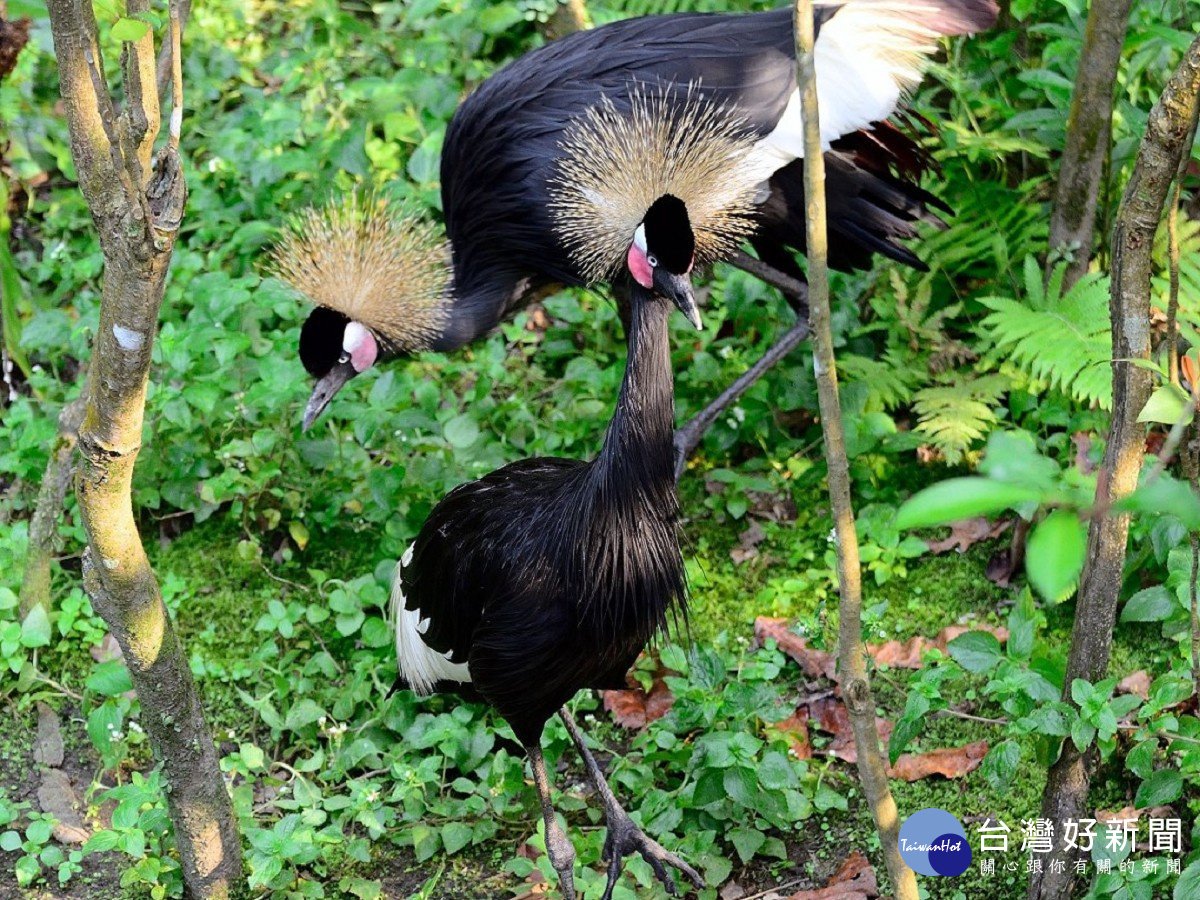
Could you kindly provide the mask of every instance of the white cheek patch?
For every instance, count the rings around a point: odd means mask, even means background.
[[[644,255],[648,251],[644,223],[640,223],[635,231],[633,241],[634,245],[640,249]]]

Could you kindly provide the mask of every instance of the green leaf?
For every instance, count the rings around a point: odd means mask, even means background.
[[[18,831],[9,830],[0,835],[0,850],[7,852],[14,852],[20,848],[23,841],[22,837]]]
[[[1138,591],[1130,597],[1122,611],[1120,618],[1120,622],[1149,622],[1164,621],[1172,617],[1180,609],[1171,591],[1164,585],[1158,585]]]
[[[1200,895],[1200,860],[1197,860],[1183,870],[1175,886],[1173,893],[1173,900],[1193,900]]]
[[[1006,792],[1011,785],[1021,758],[1021,749],[1020,744],[1012,740],[1005,740],[993,746],[984,759],[981,765],[982,773],[994,790],[998,793]]]
[[[794,787],[799,783],[794,766],[781,752],[767,752],[758,767],[758,779],[763,788],[770,790],[776,790]]]
[[[1075,745],[1077,750],[1082,753],[1091,743],[1096,733],[1096,728],[1084,719],[1079,717],[1072,725],[1071,732],[1072,741]]]
[[[132,684],[129,672],[121,660],[110,660],[96,665],[86,682],[86,688],[108,697],[117,696],[132,689]]]
[[[723,780],[725,791],[734,801],[750,809],[754,809],[761,793],[756,775],[755,770],[741,766],[737,766],[726,769]]]
[[[1166,382],[1154,391],[1137,418],[1138,423],[1150,422],[1173,425],[1184,417],[1189,403],[1189,397],[1181,388],[1170,382]]]
[[[898,529],[930,527],[982,515],[989,515],[1023,503],[1036,502],[1040,499],[1038,493],[1029,488],[976,477],[962,477],[941,482],[919,492],[903,504],[897,512],[895,524]]]
[[[309,533],[307,528],[304,523],[298,520],[291,520],[288,524],[288,528],[289,534],[296,545],[302,552],[305,549],[309,540]]]
[[[472,827],[460,822],[452,822],[443,826],[441,833],[442,843],[447,854],[452,855],[465,847],[471,842],[473,835]]]
[[[1126,767],[1137,776],[1143,779],[1149,778],[1152,771],[1153,757],[1157,747],[1157,740],[1152,738],[1141,742],[1126,755]]]
[[[1027,660],[1031,656],[1036,630],[1036,609],[1030,592],[1026,590],[1021,593],[1009,616],[1008,623],[1009,635],[1006,644],[1006,650],[1010,659],[1019,660]]]
[[[133,18],[122,17],[115,22],[110,30],[113,39],[120,42],[136,42],[149,33],[150,27],[147,23]]]
[[[464,449],[474,444],[479,437],[480,433],[479,427],[473,418],[465,414],[460,414],[447,421],[443,427],[443,434],[448,443],[457,449]]]
[[[1141,485],[1130,495],[1113,504],[1113,510],[1117,512],[1134,512],[1152,516],[1173,515],[1181,521],[1189,531],[1200,529],[1200,499],[1188,484],[1163,473],[1153,480]]]
[[[284,722],[284,727],[289,730],[297,731],[315,722],[325,714],[324,710],[311,699],[304,698],[288,710]]]
[[[1147,807],[1164,805],[1172,803],[1182,795],[1183,787],[1183,775],[1177,770],[1163,769],[1155,772],[1141,784],[1136,794],[1134,804],[1136,809],[1142,809]]]
[[[1049,602],[1058,602],[1077,584],[1086,556],[1087,531],[1085,526],[1073,512],[1061,509],[1054,511],[1034,529],[1028,540],[1026,554],[1026,571],[1031,584]]]
[[[703,807],[728,797],[724,787],[724,771],[719,769],[706,769],[699,777],[693,792],[692,804],[697,807]]]
[[[765,841],[765,835],[756,829],[746,828],[734,828],[727,832],[727,837],[734,846],[742,863],[746,864],[754,857]]]
[[[972,631],[963,634],[948,642],[947,649],[952,658],[970,672],[979,674],[989,671],[1001,660],[1002,654],[1000,644],[996,637],[988,632]]]
[[[29,612],[22,623],[20,641],[21,645],[27,648],[44,647],[50,643],[52,632],[46,609],[42,604],[35,604]]]

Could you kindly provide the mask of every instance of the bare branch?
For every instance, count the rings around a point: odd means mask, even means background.
[[[158,59],[157,68],[157,77],[158,93],[160,97],[165,96],[168,84],[178,81],[178,77],[174,75],[174,70],[180,67],[176,63],[180,55],[172,50],[172,42],[167,41],[163,43]],[[180,23],[180,34],[185,29],[190,16],[191,0],[177,0],[172,6],[178,6],[178,16]]]
[[[172,67],[172,110],[169,131],[169,147],[173,152],[178,150],[181,134],[183,103],[181,38],[184,20],[190,8],[190,3],[182,0],[170,0],[170,40]],[[181,2],[184,7],[181,11]]]
[[[794,15],[796,54],[804,131],[804,179],[808,268],[808,295],[814,347],[814,361],[827,465],[827,479],[835,529],[840,599],[839,610],[838,675],[855,738],[860,782],[874,819],[888,871],[897,900],[915,900],[919,896],[914,874],[899,855],[899,820],[897,808],[890,793],[875,717],[875,705],[869,682],[862,631],[862,591],[860,558],[852,504],[851,485],[839,402],[831,323],[825,193],[824,160],[820,134],[814,51],[814,25],[812,0],[796,0]]]
[[[160,108],[155,76],[154,40],[152,30],[148,28],[145,34],[136,41],[125,43],[122,52],[125,92],[127,99],[120,122],[123,141],[122,148],[133,183],[141,189],[149,177],[153,147],[160,128]],[[127,0],[127,14],[133,17],[149,12],[149,0]]]
[[[121,184],[119,154],[112,115],[112,102],[101,74],[102,64],[92,3],[79,0],[47,0],[60,78],[60,90],[67,108],[74,162],[85,195],[96,198],[92,213],[103,221],[111,218],[128,195]]]

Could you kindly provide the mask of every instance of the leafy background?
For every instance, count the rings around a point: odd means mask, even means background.
[[[135,489],[143,535],[186,643],[236,800],[256,897],[518,896],[552,872],[542,855],[533,790],[506,726],[486,709],[445,699],[382,698],[395,674],[383,612],[391,566],[438,499],[456,484],[525,455],[587,456],[597,449],[623,369],[623,341],[611,300],[595,292],[563,291],[458,355],[429,354],[358,377],[311,433],[297,428],[309,385],[294,352],[306,308],[261,271],[264,252],[289,212],[366,182],[438,213],[437,159],[446,124],[462,96],[505,62],[537,44],[551,1],[213,2],[195,6],[185,44],[184,150],[190,197],[164,304]],[[1186,514],[1135,520],[1125,616],[1117,635],[1113,674],[1148,673],[1146,700],[1106,682],[1080,689],[1081,714],[1058,702],[1071,619],[1070,585],[1031,594],[1022,575],[1000,588],[984,576],[1004,537],[944,557],[896,526],[895,509],[916,490],[945,477],[1004,460],[1041,478],[1035,490],[1087,506],[1107,419],[1108,340],[1104,267],[1069,291],[1043,279],[1047,215],[1084,24],[1082,1],[1013,0],[993,33],[949,44],[913,104],[939,127],[928,186],[956,209],[947,229],[922,236],[926,274],[886,266],[834,279],[836,337],[868,587],[870,640],[934,635],[947,625],[1008,626],[1008,643],[976,637],[932,651],[919,671],[879,664],[880,713],[896,721],[893,753],[990,743],[983,765],[959,778],[895,783],[901,812],[939,805],[976,824],[991,814],[1013,826],[1035,815],[1054,741],[1098,739],[1106,759],[1093,793],[1098,808],[1167,806],[1184,821],[1183,869],[1196,874],[1200,728],[1188,700]],[[712,428],[682,485],[694,613],[691,640],[663,647],[635,672],[646,689],[661,675],[675,702],[667,716],[632,731],[616,723],[592,695],[575,705],[606,752],[617,788],[649,830],[697,864],[714,887],[733,881],[749,891],[824,882],[849,845],[879,859],[852,767],[832,755],[827,734],[803,760],[786,722],[811,694],[811,679],[778,639],[752,644],[756,616],[785,617],[810,650],[834,646],[836,581],[810,353],[806,345],[773,370]],[[51,610],[22,619],[16,606],[31,513],[62,406],[79,393],[98,307],[102,263],[72,169],[44,5],[9,0],[9,16],[32,16],[32,40],[0,91],[8,217],[2,221],[6,351],[15,364],[0,412],[0,648],[7,727],[0,745],[0,892],[38,890],[79,897],[178,896],[180,885],[157,775],[138,724],[139,706],[79,583],[80,524],[69,500]],[[784,332],[793,315],[779,296],[745,274],[719,266],[705,287],[705,331],[673,330],[679,420],[695,412]],[[1150,107],[1200,19],[1196,0],[1135,3],[1118,83],[1113,145],[1100,205],[1106,233]],[[59,712],[91,836],[84,846],[59,845],[37,805],[28,761],[39,701]],[[545,740],[582,865],[580,888],[596,893],[603,830],[563,731],[552,722]],[[932,897],[1010,898],[1023,889],[1022,870],[922,884]],[[592,0],[594,21],[682,9],[764,8],[770,3]],[[1149,897],[1174,889],[1165,871],[1092,878],[1088,896]],[[1184,223],[1184,319],[1200,306],[1197,226]],[[116,76],[118,4],[97,0],[107,68]],[[633,859],[617,896],[660,896],[646,865]],[[1165,308],[1165,250],[1155,300]]]

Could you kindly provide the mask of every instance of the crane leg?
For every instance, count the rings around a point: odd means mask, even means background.
[[[666,866],[671,866],[685,874],[699,890],[705,887],[704,879],[686,862],[678,856],[668,851],[647,835],[635,824],[616,799],[569,710],[564,706],[558,712],[573,742],[578,750],[606,810],[607,835],[602,858],[609,864],[607,885],[600,900],[610,900],[617,880],[621,872],[623,857],[636,851],[645,859],[669,894],[673,896],[677,893],[676,885]]]
[[[573,867],[576,854],[573,846],[557,820],[551,803],[550,792],[550,785],[541,748],[538,743],[526,748],[531,762],[535,784],[541,804],[545,825],[545,844],[547,853],[552,865],[558,874],[564,900],[576,900],[576,895],[573,878]]]
[[[786,356],[809,335],[807,292],[807,285],[800,279],[744,252],[739,250],[730,261],[731,265],[749,273],[780,290],[785,299],[796,312],[796,322],[756,363],[674,434],[676,482],[681,478],[688,460],[706,433],[721,413],[731,406],[769,369]],[[765,247],[760,247],[758,252],[768,255],[764,253]]]

